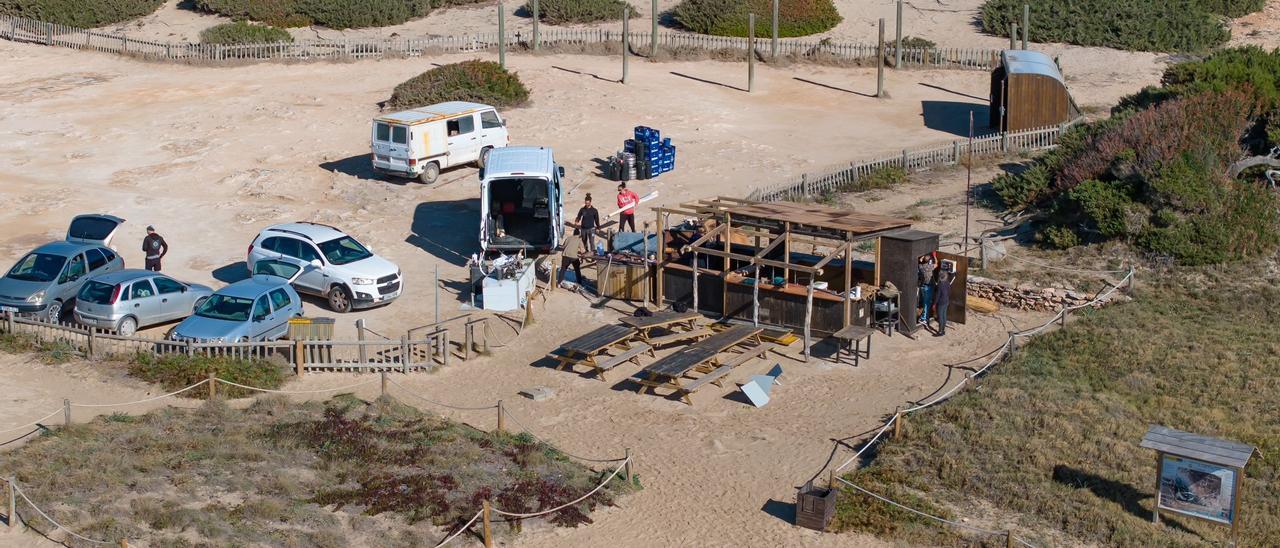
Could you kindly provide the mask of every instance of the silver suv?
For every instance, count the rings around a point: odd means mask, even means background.
[[[79,291],[90,277],[117,271],[124,269],[124,261],[115,251],[107,247],[117,229],[125,220],[109,215],[81,215],[72,219],[65,241],[52,242],[41,246],[21,258],[0,280],[0,311],[35,316],[50,322],[59,322],[65,312],[70,310]]]
[[[344,313],[356,308],[366,308],[388,303],[401,296],[403,280],[401,272],[395,264],[381,257],[349,235],[331,226],[306,222],[298,222],[270,226],[263,230],[248,247],[247,264],[254,265],[263,260],[277,260],[292,264],[303,270],[291,284],[299,292],[321,296],[326,299],[331,310]]]

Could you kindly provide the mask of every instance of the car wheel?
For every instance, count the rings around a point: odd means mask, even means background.
[[[117,334],[128,337],[128,336],[132,336],[136,333],[137,327],[137,320],[131,317],[125,317],[119,321],[116,327]]]
[[[492,150],[492,147],[487,147],[482,149],[476,163],[477,167],[481,169],[485,168],[489,154]]]
[[[59,301],[55,301],[50,304],[45,313],[45,320],[49,323],[57,324],[61,320],[63,308],[63,303]]]
[[[351,297],[344,287],[338,286],[333,286],[326,296],[330,309],[336,312],[343,313],[349,312],[352,306]]]
[[[440,168],[438,163],[430,162],[425,165],[423,171],[419,176],[419,181],[425,184],[432,184],[436,182],[440,174]]]

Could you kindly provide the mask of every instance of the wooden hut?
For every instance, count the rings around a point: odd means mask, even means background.
[[[1001,63],[992,73],[990,83],[990,127],[1006,131],[1016,131],[1062,124],[1078,116],[1079,112],[1070,95],[1063,76],[1057,64],[1048,56],[1043,53],[1027,50],[1004,50],[1001,54]]]

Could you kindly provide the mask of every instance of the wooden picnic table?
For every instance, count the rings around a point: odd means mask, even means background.
[[[681,395],[685,402],[691,405],[690,394],[705,383],[709,382],[719,385],[720,379],[732,369],[731,365],[720,366],[718,360],[720,353],[754,338],[756,345],[762,344],[759,337],[762,328],[744,325],[737,325],[692,344],[655,362],[631,378],[641,387],[636,392],[641,393],[662,387],[671,388]],[[687,386],[681,384],[681,379],[695,369],[705,374]]]
[[[661,310],[650,316],[641,317],[631,316],[621,318],[620,322],[634,328],[638,331],[639,339],[648,340],[653,329],[660,328],[669,329],[675,325],[686,324],[688,330],[693,330],[696,326],[697,320],[703,316],[695,311],[678,312],[671,310]]]
[[[636,329],[619,325],[606,325],[563,344],[559,348],[547,356],[559,361],[558,370],[575,365],[585,365],[594,369],[601,380],[606,380],[604,376],[605,372],[628,360],[635,361],[641,353],[648,352],[653,356],[653,349],[647,344],[641,343],[632,345],[630,341],[636,334]],[[626,351],[603,361],[598,360],[599,356],[616,345]]]

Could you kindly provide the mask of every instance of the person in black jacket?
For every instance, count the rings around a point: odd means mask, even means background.
[[[146,229],[147,234],[142,243],[142,249],[145,255],[145,269],[151,271],[159,272],[161,269],[161,260],[167,253],[169,248],[164,238],[157,233],[154,227],[149,225]]]
[[[947,320],[947,311],[950,301],[950,294],[954,273],[941,268],[937,272],[935,295],[935,309],[938,325],[936,336],[945,336]]]
[[[575,223],[579,226],[581,240],[586,252],[590,254],[595,252],[594,237],[595,230],[600,226],[600,218],[598,210],[592,206],[592,195],[588,193],[584,200],[584,205],[579,210],[575,218]]]

